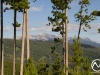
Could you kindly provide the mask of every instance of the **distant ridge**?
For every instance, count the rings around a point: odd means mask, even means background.
[[[47,41],[55,39],[53,38],[61,37],[59,36],[58,36],[50,34],[45,33],[41,33],[37,35],[31,35],[28,37],[32,40],[38,40]],[[81,43],[86,44],[90,44],[91,46],[100,47],[100,43],[98,43],[94,41],[93,41],[87,37],[81,37],[80,39]],[[73,42],[74,37],[68,37],[68,40],[71,45]],[[17,39],[21,39],[21,36],[18,36]]]

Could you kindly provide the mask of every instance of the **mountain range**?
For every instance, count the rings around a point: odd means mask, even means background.
[[[41,33],[37,35],[30,35],[29,38],[31,40],[39,40],[46,41],[53,40],[53,39],[58,37],[61,38],[61,36],[58,36],[50,34],[45,33]],[[80,40],[82,44],[88,44],[96,47],[100,47],[100,43],[98,43],[94,41],[93,41],[87,37],[81,37]],[[71,45],[73,42],[74,37],[68,37],[68,41]],[[17,39],[21,39],[21,36],[18,36]]]

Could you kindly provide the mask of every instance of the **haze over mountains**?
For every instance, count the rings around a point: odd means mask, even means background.
[[[41,33],[37,35],[31,35],[28,37],[32,40],[38,40],[47,41],[55,39],[53,38],[61,37],[59,36],[58,36],[50,34],[45,33]],[[81,37],[80,41],[84,44],[88,44],[96,47],[100,47],[100,43],[98,43],[94,41],[93,41],[87,37]],[[74,37],[69,37],[68,39],[69,43],[71,43],[72,45]],[[17,39],[21,39],[21,36],[18,36]]]

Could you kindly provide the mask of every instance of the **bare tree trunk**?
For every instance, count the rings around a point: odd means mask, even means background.
[[[1,10],[0,14],[1,12],[0,18],[1,16],[1,75],[5,74],[3,73],[4,69],[3,58],[3,51],[4,53],[3,44],[3,0],[1,0],[1,1],[0,5],[1,3],[0,12]]]
[[[1,75],[4,75],[4,44],[2,44],[2,49],[3,47],[2,54],[2,60],[1,71]]]
[[[27,60],[28,60],[30,56],[29,43],[29,29],[28,16],[28,9],[26,9],[26,19],[25,17],[26,21],[25,20],[26,28],[26,44],[27,46],[26,45],[27,49]]]
[[[63,27],[62,31],[63,31],[62,37],[63,45],[63,56],[64,68],[64,74],[65,72],[65,33],[64,35],[65,30],[65,26],[63,24],[62,28]]]
[[[66,18],[65,27],[65,64],[66,68],[67,68],[68,68],[68,21]],[[66,13],[65,11],[67,18],[68,16],[68,9],[66,9]],[[68,70],[69,69],[66,69],[66,75],[68,75]]]
[[[15,75],[15,63],[16,65],[15,60],[16,54],[15,56],[16,52],[16,18],[17,12],[18,11],[14,10],[14,49],[13,62],[13,75]]]
[[[23,75],[23,70],[24,58],[24,46],[25,34],[25,13],[23,13],[23,19],[22,32],[22,46],[21,57],[20,70],[20,75]]]

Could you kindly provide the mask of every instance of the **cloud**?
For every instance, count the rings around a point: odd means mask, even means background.
[[[7,25],[4,29],[3,27],[3,31],[6,32],[10,31],[12,29],[8,26]],[[0,33],[1,31],[1,26],[0,28]]]
[[[30,7],[29,11],[31,12],[35,12],[33,11],[37,12],[42,11],[43,7],[43,5],[39,6],[41,7],[33,7],[35,6],[31,7]]]
[[[87,32],[91,35],[96,34],[98,34],[98,28],[100,28],[100,24],[99,23],[97,24],[91,24],[90,23],[91,29],[86,28]],[[69,23],[68,26],[68,31],[71,32],[78,32],[79,28],[79,24],[71,23]],[[82,32],[83,30],[84,24],[81,29]]]
[[[47,32],[52,31],[52,27],[50,26],[43,26],[39,27],[36,27],[30,28],[31,33],[33,31],[45,31],[43,32],[49,31]]]

